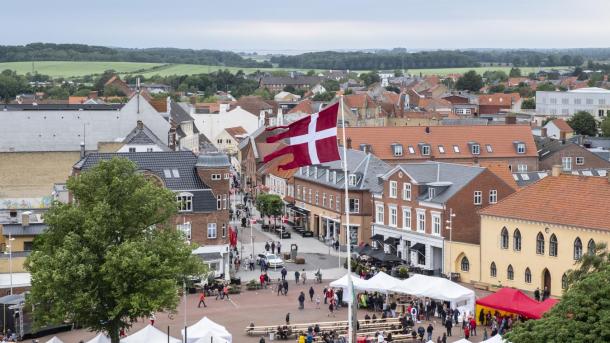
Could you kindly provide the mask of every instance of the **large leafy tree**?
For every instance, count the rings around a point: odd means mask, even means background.
[[[580,135],[595,136],[597,133],[597,123],[594,117],[589,113],[585,111],[577,111],[567,122],[570,127],[575,131],[575,133]]]
[[[27,300],[37,308],[34,313],[37,323],[54,322],[69,320],[95,331],[104,331],[109,334],[113,343],[119,342],[119,329],[129,327],[137,319],[158,311],[172,311],[178,305],[180,281],[191,275],[198,275],[203,272],[202,262],[193,255],[182,234],[169,225],[169,220],[176,210],[175,195],[170,191],[160,187],[137,172],[135,164],[125,159],[116,159],[100,162],[96,167],[68,180],[68,188],[76,201],[68,204],[55,203],[44,218],[49,229],[35,241],[35,250],[28,259],[26,265],[32,276],[32,290]]]
[[[517,326],[504,338],[512,343],[547,342],[610,342],[610,265],[605,245],[600,245],[593,254],[585,254],[579,264],[578,268],[568,274],[569,284],[560,302],[540,320],[531,320]]]
[[[259,212],[264,216],[275,217],[282,215],[283,211],[284,205],[283,201],[280,196],[273,194],[264,193],[257,196],[256,201],[256,207]]]
[[[456,89],[461,90],[468,90],[474,92],[478,92],[483,86],[483,81],[481,75],[477,74],[475,70],[471,70],[466,72],[463,76],[459,78],[455,85]]]
[[[608,116],[601,122],[600,126],[602,133],[603,136],[606,137],[610,137],[610,116]]]

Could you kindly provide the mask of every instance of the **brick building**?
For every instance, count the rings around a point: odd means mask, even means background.
[[[458,125],[454,126],[445,125],[430,127],[417,127],[413,126],[401,127],[346,127],[346,134],[347,146],[373,153],[379,158],[392,164],[423,162],[429,160],[469,164],[487,161],[506,162],[510,170],[519,171],[538,170],[538,156],[531,129],[528,125],[496,125],[492,126],[470,125]]]
[[[479,113],[481,116],[486,115],[493,115],[498,114],[502,111],[516,111],[520,109],[522,100],[519,93],[494,93],[492,94],[483,94],[479,96]]]
[[[610,162],[597,155],[580,145],[568,140],[559,140],[546,137],[537,137],[536,142],[539,154],[539,169],[545,171],[551,170],[554,165],[562,165],[562,172],[570,172],[578,170],[603,169],[610,169]]]
[[[515,187],[487,168],[458,164],[433,162],[402,164],[396,166],[381,177],[383,184],[373,195],[374,208],[373,231],[373,244],[378,246],[383,245],[386,252],[395,254],[410,264],[437,274],[457,271],[453,264],[464,256],[474,255],[480,243],[480,219],[476,212],[486,206],[497,202],[515,191]],[[450,217],[452,230],[447,229]]]

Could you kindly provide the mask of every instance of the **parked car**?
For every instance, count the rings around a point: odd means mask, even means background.
[[[271,253],[265,253],[263,254],[258,254],[257,262],[260,264],[260,261],[264,261],[272,268],[276,267],[280,267],[284,265],[284,262],[281,257]]]

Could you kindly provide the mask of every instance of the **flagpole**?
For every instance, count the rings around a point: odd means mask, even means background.
[[[347,145],[345,129],[345,121],[343,107],[343,94],[340,97],[340,105],[342,129],[342,142],[343,150],[344,188],[345,192],[344,197],[344,207],[346,215],[346,227],[347,263],[348,270],[347,279],[348,289],[350,293],[350,298],[348,302],[348,343],[355,343],[354,337],[353,324],[354,317],[353,312],[353,301],[355,297],[354,290],[352,286],[351,265],[351,244],[350,221],[348,186],[347,152]]]

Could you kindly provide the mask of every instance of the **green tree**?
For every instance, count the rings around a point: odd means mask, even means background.
[[[506,90],[506,86],[503,84],[495,84],[497,85],[490,86],[489,89],[489,93],[501,93],[505,91]]]
[[[609,116],[605,116],[607,117],[601,122],[600,127],[602,134],[605,137],[610,137],[610,118]]]
[[[31,92],[32,90],[27,81],[24,77],[16,74],[16,72],[7,69],[0,73],[0,98],[8,103],[10,99],[15,97],[16,95],[27,92]]]
[[[315,101],[320,101],[327,102],[325,101],[330,101],[337,95],[333,92],[323,92],[325,93],[320,93],[313,96],[315,97],[311,98]]]
[[[520,77],[522,76],[521,71],[521,69],[517,67],[513,67],[510,69],[509,76],[510,77]]]
[[[68,180],[68,188],[76,201],[68,204],[54,203],[44,217],[49,229],[36,239],[35,250],[27,259],[26,266],[32,277],[32,288],[28,300],[36,309],[34,313],[36,323],[56,323],[69,320],[91,330],[108,332],[113,343],[119,343],[119,329],[129,327],[137,319],[158,311],[174,311],[178,303],[181,281],[190,275],[200,275],[204,270],[201,260],[191,254],[191,248],[185,243],[184,235],[173,228],[169,220],[177,210],[175,196],[171,191],[160,187],[137,171],[134,163],[125,159],[116,159],[100,162],[96,167]]]
[[[536,103],[534,98],[527,98],[522,101],[521,108],[524,109],[535,109],[536,107]]]
[[[577,111],[567,122],[570,127],[575,131],[575,133],[580,135],[595,136],[597,133],[597,123],[594,117],[589,113],[585,111]]]
[[[394,72],[394,77],[400,77],[404,76],[404,74],[402,70],[400,69],[395,69]]]
[[[259,96],[265,100],[273,100],[274,94],[272,94],[268,88],[257,88],[253,93],[253,95]]]
[[[293,93],[296,91],[295,87],[291,85],[288,85],[283,88],[283,91],[291,93],[295,94]]]
[[[96,90],[100,93],[104,91],[104,87],[107,81],[111,79],[116,73],[114,70],[106,70],[96,81],[94,85],[94,90]]]
[[[316,75],[316,71],[314,70],[309,70],[306,75],[309,76],[314,76]]]
[[[481,75],[477,74],[475,70],[471,70],[466,72],[463,76],[459,78],[455,85],[457,90],[468,90],[474,92],[478,92],[483,86],[483,81]]]
[[[555,116],[551,116],[546,118],[545,118],[542,123],[542,126],[544,126],[548,123],[558,118]]]
[[[103,91],[104,96],[126,96],[126,94],[120,88],[113,84],[109,84],[111,85],[106,85],[104,88],[104,93]]]
[[[326,89],[327,92],[335,92],[339,90],[340,89],[340,85],[338,81],[331,79],[329,79],[322,82],[322,86]]]
[[[556,89],[556,88],[552,83],[548,82],[544,82],[544,83],[539,84],[536,89],[538,91],[555,91]]]
[[[364,73],[360,73],[359,78],[364,82],[366,86],[368,86],[374,83],[379,82],[381,81],[380,77],[376,71],[370,71],[372,72]]]
[[[536,342],[606,342],[610,341],[609,319],[610,315],[610,265],[605,245],[599,243],[594,254],[585,254],[579,262],[579,267],[568,273],[568,287],[564,292],[561,301],[539,320],[530,320],[516,326],[504,338],[508,341],[515,343]]]
[[[256,207],[263,217],[264,216],[273,217],[274,219],[278,216],[282,215],[284,206],[283,200],[278,195],[272,194],[264,193],[257,196],[256,201]]]
[[[67,100],[69,96],[70,95],[68,90],[62,87],[56,86],[55,86],[46,90],[47,95],[50,99],[63,100]]]
[[[74,94],[76,96],[88,96],[90,94],[91,90],[92,89],[86,88],[80,88],[82,89],[78,89]]]

